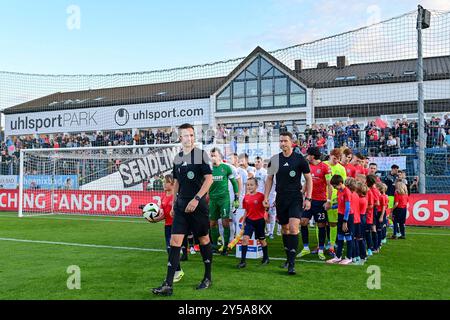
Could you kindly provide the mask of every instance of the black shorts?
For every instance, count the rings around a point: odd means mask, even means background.
[[[344,215],[340,214],[338,216],[338,220],[337,229],[338,227],[337,233],[346,236],[353,236],[354,234],[354,226],[353,219],[354,219],[353,215],[349,215],[347,223],[348,232],[344,232],[342,229],[342,226],[344,222]]]
[[[244,236],[249,236],[250,238],[253,234],[253,231],[255,234],[255,238],[259,240],[265,240],[265,222],[264,218],[256,220],[253,220],[246,218],[245,223],[244,232]]]
[[[294,218],[301,219],[303,212],[303,201],[300,193],[299,192],[300,197],[296,195],[290,197],[277,195],[275,202],[276,203],[277,219],[280,225],[287,225],[290,218]]]
[[[198,205],[195,211],[191,213],[186,213],[185,209],[188,204],[192,199],[184,199],[178,198],[174,206],[174,217],[172,227],[172,234],[179,234],[188,235],[192,231],[195,237],[201,237],[205,236],[209,234],[209,221],[208,206],[206,202],[203,198],[199,201]]]
[[[379,232],[379,229],[380,231],[383,225],[383,222],[380,222],[379,220],[381,216],[381,211],[379,212],[377,211],[375,215],[374,213],[374,224]]]
[[[320,223],[325,223],[328,221],[327,216],[327,212],[324,207],[327,201],[312,200],[310,210],[303,211],[302,218],[312,219],[310,218],[314,217],[314,221]]]
[[[354,231],[354,235],[356,239],[360,239],[363,238],[363,225],[360,223],[355,223],[353,226]]]

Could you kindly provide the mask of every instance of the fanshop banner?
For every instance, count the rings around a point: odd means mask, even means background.
[[[147,103],[131,105],[76,109],[76,105],[85,101],[75,101],[69,100],[68,104],[74,105],[74,110],[64,110],[15,114],[9,114],[5,115],[5,132],[6,136],[15,135],[70,132],[87,132],[103,130],[115,130],[139,128],[166,127],[171,127],[180,125],[184,123],[191,123],[197,125],[209,123],[210,109],[210,103],[209,99],[196,99],[192,100],[152,103]],[[66,103],[63,101],[56,103]]]
[[[124,188],[129,188],[149,180],[153,177],[155,177],[171,171],[173,168],[173,163],[176,153],[181,149],[178,147],[170,147],[166,148],[160,148],[149,153],[141,158],[134,159],[120,164],[119,167],[119,172],[123,182]]]
[[[132,215],[139,216],[143,213],[139,206],[151,202],[159,203],[163,195],[163,192],[121,191],[76,191],[62,190],[56,191],[40,190],[26,190],[23,195],[23,206],[24,210],[29,212],[64,213],[76,213],[98,215],[102,214],[115,215]],[[17,211],[19,202],[19,194],[17,190],[0,190],[0,211]]]
[[[24,193],[24,199],[23,203],[25,210],[33,212],[78,213],[91,214],[132,215],[140,215],[142,211],[139,206],[153,201],[159,202],[163,194],[162,192],[134,191],[100,191],[58,190],[54,191],[44,190],[26,190]],[[409,197],[408,212],[406,223],[408,225],[425,226],[433,226],[450,227],[450,195],[446,194],[436,194],[422,195],[414,194]],[[19,195],[18,190],[0,190],[0,211],[18,211]],[[241,227],[243,214],[239,222]],[[239,209],[237,213],[243,213]]]

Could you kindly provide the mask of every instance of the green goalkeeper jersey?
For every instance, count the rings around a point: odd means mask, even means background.
[[[328,160],[323,163],[326,163],[331,169],[332,176],[334,175],[338,175],[342,177],[344,181],[344,183],[347,178],[347,176],[345,168],[339,163],[335,165],[331,165]],[[337,198],[337,190],[333,188],[332,199],[332,200],[336,200]]]
[[[222,163],[218,166],[213,166],[212,174],[213,176],[213,183],[210,188],[209,192],[209,196],[212,200],[217,199],[230,198],[228,181],[230,180],[233,186],[233,189],[236,195],[238,192],[238,185],[236,180],[233,174],[231,167],[226,164]]]

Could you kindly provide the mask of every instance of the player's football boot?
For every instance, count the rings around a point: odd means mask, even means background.
[[[210,287],[211,287],[212,283],[210,279],[206,278],[204,278],[200,284],[195,288],[198,290],[206,289]]]
[[[174,283],[178,282],[182,279],[184,275],[184,271],[182,270],[178,271],[176,271],[174,277],[173,281]]]
[[[162,285],[160,287],[154,288],[152,289],[152,293],[156,295],[158,295],[169,296],[173,294],[173,290],[172,286],[169,286],[165,280]]]
[[[318,254],[319,259],[323,261],[326,260],[326,256],[324,255],[323,251],[319,251]]]
[[[332,248],[331,247],[328,251],[328,255],[332,257],[333,259],[336,255],[335,250]]]
[[[263,259],[261,262],[261,265],[268,265],[270,261],[268,258],[267,259]]]
[[[194,247],[190,247],[190,254],[196,254],[195,248]]]
[[[288,265],[288,274],[291,275],[295,275],[296,273],[295,269],[295,265],[290,263]]]
[[[303,257],[311,253],[310,249],[308,248],[303,248],[303,250],[296,256],[299,258]]]
[[[368,249],[367,252],[367,256],[373,256],[373,253],[371,249]]]
[[[383,239],[382,239],[381,243],[384,244],[388,243],[387,242],[387,239],[385,238]]]
[[[238,269],[245,268],[246,266],[246,262],[240,262],[237,266]]]
[[[347,265],[352,264],[352,259],[346,258],[342,260],[338,263],[341,265]]]
[[[335,257],[326,261],[327,264],[337,264],[341,262],[342,260],[341,258]]]
[[[287,269],[288,267],[288,261],[286,260],[280,267],[280,268]]]

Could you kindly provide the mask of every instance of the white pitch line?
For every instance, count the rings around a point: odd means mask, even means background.
[[[166,252],[165,249],[142,248],[136,247],[110,246],[106,245],[84,244],[77,243],[59,242],[39,240],[16,239],[14,238],[0,238],[0,241],[4,241],[26,243],[47,244],[54,245],[58,245],[79,247],[100,248],[104,249],[123,250],[137,251],[160,252]],[[310,263],[315,263],[324,264],[324,262],[322,261],[307,260],[301,259],[296,259],[296,261]],[[287,258],[270,257],[271,260],[283,261]],[[221,254],[217,254],[218,257]]]
[[[65,220],[85,221],[89,221],[108,222],[129,223],[147,224],[148,222],[144,221],[140,221],[122,220],[102,219],[90,218],[75,218],[65,217],[43,216],[32,216],[23,218],[21,219],[25,219],[33,218],[44,219]],[[0,215],[0,217],[13,218],[19,218],[16,216]],[[116,218],[119,219],[121,218]]]
[[[58,242],[39,240],[16,239],[12,238],[0,238],[0,241],[8,241],[15,242],[30,243],[47,244],[56,245],[73,246],[80,247],[103,248],[109,249],[124,250],[144,251],[159,252],[166,252],[166,250],[162,249],[143,248],[135,247],[112,246],[104,245],[86,244],[74,243],[62,242]]]

